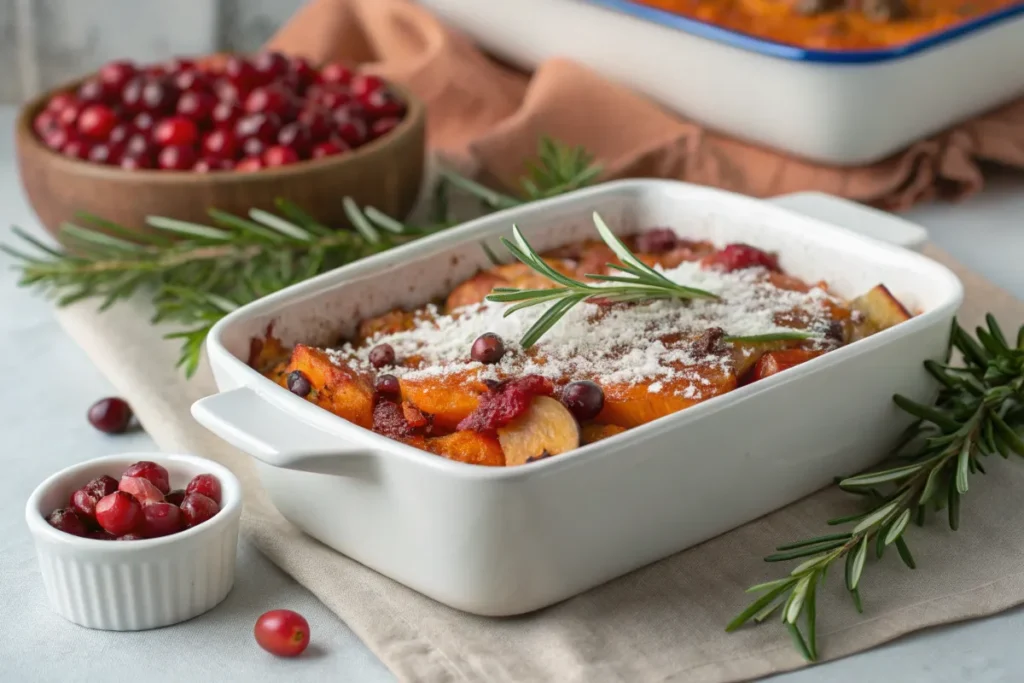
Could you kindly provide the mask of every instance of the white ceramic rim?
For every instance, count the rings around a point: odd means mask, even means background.
[[[149,452],[129,452],[121,454],[103,456],[78,463],[54,473],[37,486],[29,497],[25,509],[26,522],[33,534],[73,548],[88,549],[94,551],[100,548],[109,548],[109,553],[126,555],[184,541],[202,534],[214,534],[233,521],[242,506],[243,491],[240,481],[228,468],[212,460],[192,455]],[[162,537],[126,542],[103,540],[81,537],[57,530],[46,521],[47,512],[41,508],[41,499],[54,488],[59,480],[103,463],[136,462],[146,460],[161,464],[174,461],[187,464],[197,469],[197,473],[209,473],[218,477],[222,490],[222,501],[220,509],[216,515],[204,523],[177,533]]]
[[[358,439],[358,445],[380,457],[393,457],[409,460],[410,464],[469,479],[519,479],[577,466],[611,452],[606,446],[625,440],[653,436],[659,431],[681,429],[691,420],[697,420],[787,382],[797,381],[828,363],[837,363],[868,353],[917,330],[935,324],[937,318],[952,318],[962,301],[964,292],[962,282],[948,268],[920,254],[755,198],[701,186],[703,192],[722,195],[723,203],[769,206],[774,211],[782,211],[815,223],[821,235],[831,235],[861,244],[866,252],[886,253],[932,271],[936,280],[944,280],[950,294],[945,302],[898,325],[755,383],[750,384],[594,443],[584,445],[558,457],[542,459],[514,467],[487,467],[448,459],[440,456],[425,459],[423,451],[358,426],[335,415],[340,431],[332,433],[340,438]],[[526,206],[532,214],[570,199],[577,201],[595,195],[632,190],[639,192],[654,185],[695,185],[678,181],[629,179],[603,183],[567,194],[496,212],[402,246],[341,267],[261,298],[228,314],[214,325],[206,339],[211,365],[225,364],[249,379],[243,383],[273,405],[286,412],[299,424],[304,424],[303,411],[315,410],[329,413],[271,381],[228,351],[221,341],[224,330],[246,318],[265,316],[285,302],[316,296],[328,290],[341,292],[348,282],[377,269],[401,264],[409,257],[418,257],[423,247],[440,248],[484,238],[480,233],[483,226],[508,216],[509,228]]]

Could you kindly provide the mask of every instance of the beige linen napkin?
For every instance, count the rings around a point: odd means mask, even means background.
[[[722,627],[747,604],[744,587],[779,576],[785,567],[764,564],[761,557],[779,543],[822,532],[822,521],[848,508],[848,498],[828,489],[722,536],[540,612],[517,618],[493,619],[470,616],[438,604],[334,552],[297,531],[276,512],[261,489],[247,458],[202,428],[189,417],[193,401],[216,390],[206,368],[187,382],[173,368],[178,346],[161,339],[163,330],[150,324],[148,306],[136,300],[98,316],[92,301],[58,312],[62,325],[132,404],[146,429],[164,450],[194,452],[221,461],[240,475],[247,492],[242,532],[281,567],[309,589],[351,627],[402,681],[445,683],[461,681],[563,683],[682,681],[720,683],[785,671],[803,665],[783,629],[772,623],[727,636]],[[973,479],[957,535],[940,523],[910,532],[910,541],[919,569],[907,571],[892,551],[861,581],[865,612],[858,616],[843,589],[840,571],[818,592],[819,638],[824,659],[842,657],[924,627],[991,614],[1024,601],[1024,507],[1018,503],[1024,486],[1024,466],[1019,462],[991,462],[988,477]],[[1024,304],[956,263],[932,246],[926,253],[956,270],[967,288],[962,320],[973,327],[987,310],[1008,325],[1024,322]]]

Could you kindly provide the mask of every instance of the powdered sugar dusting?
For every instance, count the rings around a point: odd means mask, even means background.
[[[501,379],[535,373],[559,381],[595,378],[603,383],[648,384],[649,392],[666,392],[666,380],[688,379],[692,382],[682,390],[683,397],[694,398],[709,381],[697,370],[715,365],[727,370],[732,362],[731,354],[703,354],[695,342],[706,329],[720,327],[727,336],[748,336],[789,331],[797,327],[822,335],[830,323],[829,304],[839,302],[820,287],[805,293],[777,288],[763,267],[727,272],[702,268],[694,261],[661,272],[676,283],[713,292],[720,299],[660,300],[641,304],[604,307],[587,302],[576,305],[530,349],[524,352],[518,342],[548,306],[540,305],[504,315],[511,304],[485,302],[464,307],[447,315],[433,305],[413,329],[390,334],[378,334],[357,347],[350,344],[327,351],[334,360],[370,372],[369,353],[374,344],[387,343],[394,348],[397,358],[411,367],[388,368],[388,373],[414,378],[472,372],[482,379]],[[472,342],[487,331],[501,336],[508,351],[498,364],[483,365],[470,359]]]

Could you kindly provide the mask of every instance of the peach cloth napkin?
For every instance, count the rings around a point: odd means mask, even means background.
[[[547,61],[531,77],[492,61],[463,36],[443,25],[422,7],[405,0],[311,0],[270,42],[268,47],[314,60],[363,63],[373,72],[406,85],[427,104],[429,146],[452,161],[511,186],[524,171],[524,161],[534,154],[540,134],[591,150],[606,169],[605,177],[660,177],[680,179],[762,197],[804,190],[818,190],[895,210],[935,197],[959,198],[977,191],[983,183],[982,162],[1024,167],[1024,100],[1020,100],[914,145],[901,153],[869,167],[849,169],[821,166],[728,138],[670,114],[654,103],[575,63],[558,59]]]
[[[146,430],[165,451],[195,453],[221,461],[239,476],[246,491],[241,533],[267,556],[318,597],[347,624],[403,683],[728,683],[802,667],[785,630],[776,622],[726,635],[722,627],[748,603],[745,587],[779,577],[786,567],[765,564],[760,558],[778,544],[822,533],[822,520],[848,512],[851,498],[832,487],[721,536],[534,614],[504,619],[476,617],[442,606],[321,545],[284,520],[271,504],[248,458],[197,424],[190,416],[191,403],[217,390],[206,366],[190,382],[174,367],[179,345],[162,337],[169,328],[150,324],[152,309],[145,300],[134,300],[96,316],[97,301],[89,300],[57,312],[61,324],[130,403]],[[865,614],[857,615],[842,585],[842,567],[818,592],[819,646],[826,660],[848,655],[925,627],[984,616],[1024,602],[1024,571],[1020,559],[1024,544],[1023,465],[994,459],[987,477],[971,480],[971,501],[963,507],[960,533],[952,533],[940,522],[913,531],[909,541],[919,570],[907,571],[891,549],[879,563],[872,558],[862,584]],[[991,310],[1007,328],[1024,320],[1024,304],[956,263],[931,245],[924,253],[950,266],[964,282],[966,295],[960,318],[970,330]]]

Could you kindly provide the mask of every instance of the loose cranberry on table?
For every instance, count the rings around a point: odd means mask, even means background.
[[[302,653],[308,645],[310,637],[310,631],[308,623],[305,618],[293,611],[280,609],[267,612],[260,616],[255,625],[254,632],[255,639],[261,648],[279,657],[293,657]]]
[[[111,434],[124,432],[127,428],[133,415],[132,411],[127,402],[119,398],[110,397],[99,400],[90,407],[87,414],[90,424],[98,430]]]

